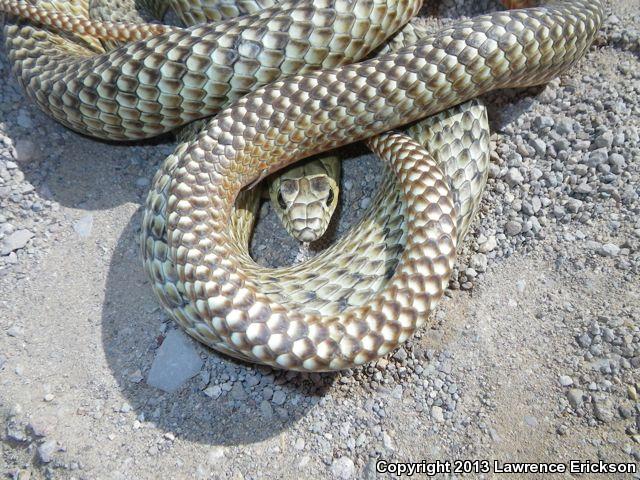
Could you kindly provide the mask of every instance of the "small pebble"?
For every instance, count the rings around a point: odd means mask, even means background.
[[[431,409],[431,417],[437,422],[442,422],[445,420],[442,408],[434,405]]]
[[[47,440],[38,446],[37,451],[38,459],[43,463],[49,463],[53,460],[52,456],[55,451],[57,447],[57,442],[51,439]]]
[[[573,381],[571,377],[566,375],[560,375],[559,380],[560,384],[564,387],[565,387],[569,386],[573,384]]]
[[[608,244],[603,244],[597,251],[601,256],[608,257],[614,257],[618,256],[620,252],[620,248],[616,245],[615,244],[607,243]]]
[[[84,239],[88,238],[91,234],[92,229],[93,225],[93,215],[89,214],[82,217],[74,223],[73,228],[80,238]]]
[[[286,395],[282,390],[279,390],[275,391],[272,398],[272,402],[276,405],[280,406],[284,404],[286,399]]]
[[[334,460],[331,466],[330,470],[333,478],[339,480],[349,480],[353,478],[355,474],[355,465],[352,459],[346,456],[342,456]]]

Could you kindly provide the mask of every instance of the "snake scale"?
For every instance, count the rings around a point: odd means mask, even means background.
[[[485,116],[473,113],[479,106],[462,103],[497,88],[537,86],[566,71],[584,55],[602,22],[605,10],[599,0],[558,0],[536,7],[483,15],[420,38],[414,45],[354,64],[390,35],[378,27],[354,40],[333,41],[332,27],[344,35],[344,25],[364,8],[355,6],[343,19],[337,14],[325,18],[323,48],[293,46],[289,51],[286,39],[275,34],[287,29],[303,42],[292,3],[212,26],[197,26],[130,43],[106,55],[76,47],[73,56],[59,48],[45,48],[48,33],[21,24],[4,29],[9,55],[23,86],[44,110],[72,129],[102,138],[133,139],[159,134],[186,122],[212,114],[229,102],[193,139],[178,146],[156,175],[147,202],[142,234],[144,262],[162,304],[191,335],[218,350],[245,360],[294,370],[325,371],[357,366],[389,352],[424,324],[446,286],[458,245],[471,216],[457,211],[473,212],[478,192],[471,188],[472,198],[461,197],[454,179],[471,167],[474,181],[482,178],[478,150],[487,149]],[[388,163],[391,172],[370,214],[326,252],[306,263],[274,271],[256,265],[247,253],[249,215],[244,205],[244,189],[281,168],[306,157],[365,138],[370,148]],[[394,31],[416,12],[416,7],[401,3],[369,10],[368,25],[394,24]],[[231,74],[215,62],[216,48],[228,35],[247,40],[230,44],[240,49],[240,71]],[[289,74],[301,63],[277,53],[264,56],[268,67],[243,60],[250,57],[255,60],[272,46],[312,59],[313,68],[299,67],[301,73],[276,80],[282,73]],[[320,0],[303,8],[335,9],[360,3]],[[409,131],[418,141],[404,134],[383,132],[430,116]],[[260,24],[259,31],[281,39],[266,45],[251,27]],[[379,233],[374,242],[366,236],[370,230]],[[340,301],[321,302],[323,295]],[[384,207],[397,213],[382,216]],[[276,58],[282,71],[273,72]],[[351,31],[364,32],[351,23]],[[260,83],[268,84],[247,94]]]

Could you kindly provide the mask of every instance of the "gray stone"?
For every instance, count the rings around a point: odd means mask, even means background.
[[[400,347],[397,351],[392,357],[402,362],[406,360],[407,358],[407,353],[404,348]]]
[[[28,441],[29,437],[25,433],[24,428],[12,422],[7,425],[6,430],[6,438],[12,442],[22,443]]]
[[[38,446],[37,451],[37,455],[39,460],[43,463],[49,463],[53,460],[52,456],[55,451],[57,446],[57,441],[50,439]]]
[[[510,236],[514,236],[518,234],[522,231],[522,226],[519,222],[515,221],[508,221],[505,225],[505,232]]]
[[[348,457],[344,456],[336,459],[333,462],[330,469],[333,478],[340,480],[349,480],[354,477],[355,473],[355,465],[352,459]]]
[[[581,408],[583,406],[584,402],[583,398],[584,394],[582,390],[573,388],[575,389],[570,389],[567,393],[567,398],[572,408],[577,409]]]
[[[607,243],[608,244],[603,244],[597,251],[598,254],[605,257],[613,257],[617,256],[620,252],[620,248],[616,245],[615,244]]]
[[[512,167],[508,171],[505,177],[505,181],[512,187],[517,185],[521,185],[523,183],[524,179],[518,168]]]
[[[44,418],[37,418],[31,420],[27,426],[28,429],[34,437],[42,438],[50,435],[53,429],[51,423]]]
[[[136,181],[135,183],[137,187],[143,188],[148,186],[150,184],[150,180],[148,178],[144,177],[139,177]]]
[[[16,325],[12,325],[6,332],[8,336],[13,337],[19,337],[23,335],[24,331],[22,328]]]
[[[268,387],[267,387],[262,390],[262,396],[264,400],[271,400],[271,399],[273,396],[273,392],[272,388]]]
[[[231,396],[236,400],[242,401],[247,400],[248,396],[240,382],[236,382],[232,388],[231,392]]]
[[[554,126],[555,122],[552,117],[546,116],[538,116],[540,117],[536,117],[533,121],[533,125],[538,129],[550,128]]]
[[[605,400],[601,401],[594,401],[593,405],[595,417],[599,420],[606,423],[612,420],[614,416],[612,405],[609,400]]]
[[[591,338],[588,333],[584,333],[578,337],[578,345],[579,345],[583,348],[589,348],[591,345]]]
[[[585,194],[589,194],[593,192],[593,188],[588,184],[586,182],[575,187],[574,190],[576,193]]]
[[[606,148],[602,148],[592,151],[586,156],[585,163],[589,166],[593,168],[597,167],[598,165],[605,164],[608,158],[608,152]]]
[[[542,207],[540,198],[538,196],[534,196],[531,200],[532,210],[533,208],[533,213],[537,213],[541,208]]]
[[[218,385],[212,385],[210,386],[209,386],[203,391],[205,395],[206,395],[211,398],[216,399],[220,397],[222,393],[222,388]]]
[[[497,242],[496,237],[492,235],[487,238],[486,242],[483,243],[478,246],[478,251],[482,253],[487,253],[493,251],[497,246]]]
[[[589,150],[591,143],[589,140],[583,139],[581,139],[574,142],[574,150],[585,151]]]
[[[531,179],[531,180],[536,181],[543,177],[543,172],[538,168],[534,167],[531,171],[530,175]]]
[[[566,375],[560,375],[559,380],[560,384],[565,387],[573,384],[573,381],[571,377]]]
[[[608,161],[611,166],[620,169],[626,166],[626,162],[623,155],[616,153],[611,153],[613,154],[609,155]]]
[[[546,153],[547,146],[545,142],[538,138],[534,138],[536,139],[532,139],[530,143],[531,145],[539,156],[544,156]]]
[[[199,377],[201,389],[205,388],[209,385],[211,377],[210,371],[206,369],[200,370]],[[164,324],[165,329],[163,330],[166,331],[166,324]]]
[[[82,217],[75,222],[73,226],[74,231],[78,234],[79,237],[85,239],[89,237],[91,233],[93,224],[93,215],[89,214]]]
[[[486,271],[488,262],[486,254],[478,253],[480,254],[474,254],[471,258],[470,264],[473,269],[481,273]]]
[[[613,133],[609,131],[603,133],[596,138],[594,144],[595,142],[596,147],[601,148],[609,148],[612,146],[613,142]]]
[[[252,387],[258,385],[260,382],[260,380],[257,375],[249,375],[245,380],[245,382],[248,387]]]
[[[562,135],[566,135],[570,134],[574,132],[574,122],[570,119],[562,119],[556,123],[555,130],[558,134]]]
[[[362,473],[362,480],[376,480],[379,478],[377,473],[376,464],[376,459],[371,458],[366,464]]]
[[[15,144],[16,158],[18,162],[24,163],[28,163],[38,159],[41,152],[39,146],[29,139],[18,139]]]
[[[556,90],[551,86],[549,86],[543,90],[538,96],[538,100],[542,103],[551,103],[556,99],[557,95]]]
[[[572,213],[576,213],[579,211],[583,204],[583,202],[577,199],[573,198],[569,198],[566,203],[565,206],[566,210]]]
[[[33,123],[29,114],[26,110],[20,109],[18,113],[17,120],[18,125],[23,128],[29,130],[27,129],[32,129],[33,125]]]
[[[391,396],[395,399],[399,400],[402,399],[403,393],[403,387],[400,385],[396,385],[392,391],[391,392]]]
[[[200,370],[203,363],[197,351],[193,340],[180,330],[172,330],[168,334],[157,352],[148,375],[147,382],[150,385],[167,392],[175,392],[190,378],[196,375]]]
[[[269,401],[263,400],[261,402],[259,407],[262,417],[266,419],[267,420],[271,420],[273,417],[273,409]]]
[[[497,432],[494,428],[489,427],[489,434],[493,442],[500,443],[502,440],[498,433]]]
[[[393,441],[389,434],[387,432],[383,432],[382,436],[383,440],[383,445],[385,449],[390,450],[394,450],[395,448]]]
[[[444,417],[443,410],[441,407],[434,405],[431,409],[431,417],[437,422],[444,422]]]
[[[272,398],[272,402],[277,405],[283,405],[286,399],[286,395],[282,390],[278,390],[276,391],[275,391]]]
[[[17,230],[5,238],[0,249],[0,256],[5,256],[10,254],[11,252],[19,250],[25,247],[29,240],[34,237],[34,234],[28,230],[24,229],[20,229],[22,230]]]

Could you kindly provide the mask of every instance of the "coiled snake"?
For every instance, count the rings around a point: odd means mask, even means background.
[[[143,230],[143,255],[157,294],[165,307],[190,334],[214,348],[243,359],[289,369],[323,371],[359,365],[389,352],[422,325],[446,286],[458,242],[465,229],[456,218],[457,205],[449,185],[451,172],[445,173],[417,142],[402,134],[383,132],[432,115],[496,88],[533,86],[546,82],[571,67],[588,49],[604,17],[603,6],[598,0],[564,0],[539,7],[480,16],[421,38],[415,45],[356,64],[336,66],[354,60],[355,52],[370,51],[374,42],[348,46],[339,60],[329,55],[312,56],[320,70],[283,78],[237,100],[250,86],[243,69],[239,81],[230,80],[236,91],[210,80],[211,61],[206,74],[196,75],[189,68],[202,65],[213,41],[199,43],[208,34],[200,26],[124,46],[118,55],[91,56],[71,64],[67,56],[52,48],[53,64],[38,56],[41,52],[19,50],[37,34],[15,26],[6,31],[11,61],[27,89],[44,109],[74,130],[108,138],[138,138],[159,133],[198,116],[209,115],[230,99],[236,101],[213,118],[194,139],[179,146],[158,171],[147,201]],[[368,216],[327,252],[302,265],[275,271],[257,266],[246,253],[248,215],[243,207],[242,189],[289,164],[313,154],[366,138],[369,146],[389,163],[401,193],[400,217]],[[456,150],[443,142],[450,130],[479,131],[483,122],[468,112],[476,107],[462,107],[444,114],[430,125],[414,127],[430,135],[435,156]],[[458,160],[474,157],[482,143],[473,133],[459,141]],[[384,198],[384,189],[375,206],[388,207],[396,194]],[[258,80],[274,80],[254,64]],[[147,71],[163,63],[160,80]],[[285,9],[282,19],[295,24],[295,14]],[[232,24],[240,30],[248,25],[246,17]],[[344,23],[335,19],[325,25],[340,29]],[[326,295],[339,300],[324,304],[320,297]],[[213,97],[220,100],[214,107],[203,104]],[[382,15],[382,24],[400,15]],[[382,41],[387,35],[379,32],[371,38]],[[378,254],[372,267],[368,261],[373,251]],[[341,43],[329,41],[326,51]],[[367,239],[368,232],[377,232],[374,240]]]

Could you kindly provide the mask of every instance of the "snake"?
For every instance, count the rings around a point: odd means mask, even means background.
[[[10,56],[27,91],[50,115],[74,129],[60,111],[52,111],[48,98],[44,100],[36,99],[51,89],[61,90],[71,75],[81,75],[102,61],[104,57],[94,57],[94,63],[77,73],[78,64],[76,51],[60,69],[72,65],[65,78],[46,88],[40,83],[46,78],[38,72],[51,72],[51,66],[21,70],[28,61],[36,58],[56,62],[66,53],[62,47],[78,49],[78,37],[85,41],[95,38],[110,46],[170,33],[179,34],[183,29],[145,22],[137,8],[152,12],[151,17],[161,17],[170,5],[186,25],[194,25],[233,17],[243,13],[260,13],[260,17],[269,19],[267,35],[275,37],[287,29],[285,14],[298,19],[298,24],[290,25],[286,45],[278,38],[262,38],[258,50],[247,54],[250,58],[242,58],[243,50],[257,49],[251,38],[264,35],[265,22],[256,15],[246,19],[239,32],[232,22],[227,22],[207,37],[201,30],[194,34],[193,43],[184,47],[200,46],[207,40],[216,41],[217,45],[208,44],[206,54],[217,63],[209,78],[214,81],[222,78],[233,87],[228,97],[205,98],[205,104],[213,110],[201,112],[208,114],[246,92],[246,88],[254,88],[279,74],[278,69],[270,69],[268,78],[262,80],[263,72],[259,72],[241,88],[234,86],[234,79],[229,79],[228,64],[234,62],[234,56],[242,56],[235,62],[233,75],[243,83],[258,51],[261,63],[278,65],[278,58],[263,58],[273,53],[269,47],[272,43],[286,62],[279,67],[283,74],[301,71],[318,66],[307,50],[309,46],[324,47],[330,40],[334,43],[327,54],[334,58],[320,65],[328,65],[360,59],[379,43],[377,30],[387,37],[415,14],[420,5],[416,0],[396,2],[363,2],[332,7],[332,2],[309,9],[310,2],[296,3],[296,8],[288,12],[282,2],[277,12],[258,12],[274,3],[270,0],[252,0],[230,3],[206,0],[195,2],[137,1],[119,0],[115,2],[95,0],[84,6],[69,4],[47,4],[34,5],[16,0],[4,0],[0,7],[12,14],[77,36],[74,43],[55,38],[55,32],[39,31],[35,34],[31,28],[20,30],[20,45],[34,45],[36,50],[29,53],[29,60],[18,59],[25,51],[8,44]],[[313,242],[324,234],[338,202],[340,164],[336,156],[327,156],[315,161],[294,166],[269,179],[267,191],[276,214],[287,231],[301,242]],[[100,105],[103,111],[94,115],[92,120],[101,122],[110,114],[110,123],[122,122],[116,107]],[[140,90],[123,88],[122,72],[117,72],[117,77],[100,87],[118,89],[121,96],[128,91],[137,95]],[[73,101],[73,114],[95,108],[85,99],[62,99],[68,103]],[[349,32],[349,37],[326,31],[327,21],[343,22],[342,29]],[[132,133],[125,127],[125,138],[82,130],[77,131],[105,139],[126,139]],[[202,90],[211,90],[212,84],[205,81],[200,92],[188,94],[203,96]],[[157,74],[168,67],[160,62],[151,67]],[[194,74],[200,75],[207,65],[196,65]],[[159,105],[146,103],[147,109],[157,110]],[[137,138],[151,136],[147,133],[135,132]],[[361,51],[348,53],[344,50],[364,47]],[[131,76],[146,74],[148,69],[141,72],[131,72]],[[12,32],[5,31],[7,38],[14,36]],[[193,128],[177,137],[184,138]],[[179,119],[178,124],[188,123],[186,119]],[[301,35],[313,35],[310,41]],[[48,5],[55,8],[43,9],[41,5]],[[363,46],[361,35],[368,38]],[[139,87],[148,93],[147,85]],[[223,47],[236,43],[231,49]],[[144,116],[143,121],[148,122],[150,117]],[[112,57],[119,52],[108,52]],[[404,35],[413,30],[408,27]]]
[[[54,63],[41,58],[42,48],[32,48],[39,33],[27,26],[9,26],[5,33],[12,63],[28,93],[50,115],[76,131],[103,138],[134,139],[158,134],[189,121],[218,112],[194,138],[179,145],[157,172],[146,202],[142,233],[143,260],[155,291],[166,310],[192,336],[215,349],[243,360],[299,371],[327,371],[355,367],[389,353],[424,325],[445,290],[458,246],[472,217],[458,212],[477,203],[478,191],[461,199],[454,181],[475,185],[483,146],[482,120],[470,113],[478,104],[464,103],[495,89],[540,86],[573,66],[586,53],[603,21],[605,8],[600,0],[556,0],[534,7],[501,11],[469,19],[420,38],[415,44],[354,63],[354,46],[344,49],[344,62],[329,55],[312,55],[314,66],[293,75],[287,66],[275,80],[260,72],[256,77],[213,89],[216,106],[206,106],[197,88],[209,79],[194,75],[188,66],[201,65],[200,53],[207,50],[194,39],[223,26],[194,27],[123,45],[119,54],[89,55],[70,66],[69,53],[50,48]],[[303,264],[272,270],[254,263],[246,250],[251,216],[243,204],[246,188],[295,161],[361,140],[385,161],[389,168],[380,195],[393,190],[392,197],[377,197],[371,211],[325,253]],[[246,29],[248,16],[267,25],[276,17],[295,24],[294,7],[285,3],[281,18],[273,9],[232,20],[233,28]],[[148,87],[146,80],[157,80],[144,69],[160,65],[165,82]],[[370,38],[383,40],[389,36],[379,32],[358,44],[358,52],[372,52]],[[451,170],[437,160],[453,152]],[[389,131],[425,119],[404,133]],[[378,215],[382,210],[395,206],[398,215]],[[325,26],[338,29],[344,24],[334,19]],[[263,79],[266,86],[247,92]],[[157,110],[146,108],[155,101],[162,105]],[[31,39],[30,49],[19,48]]]

